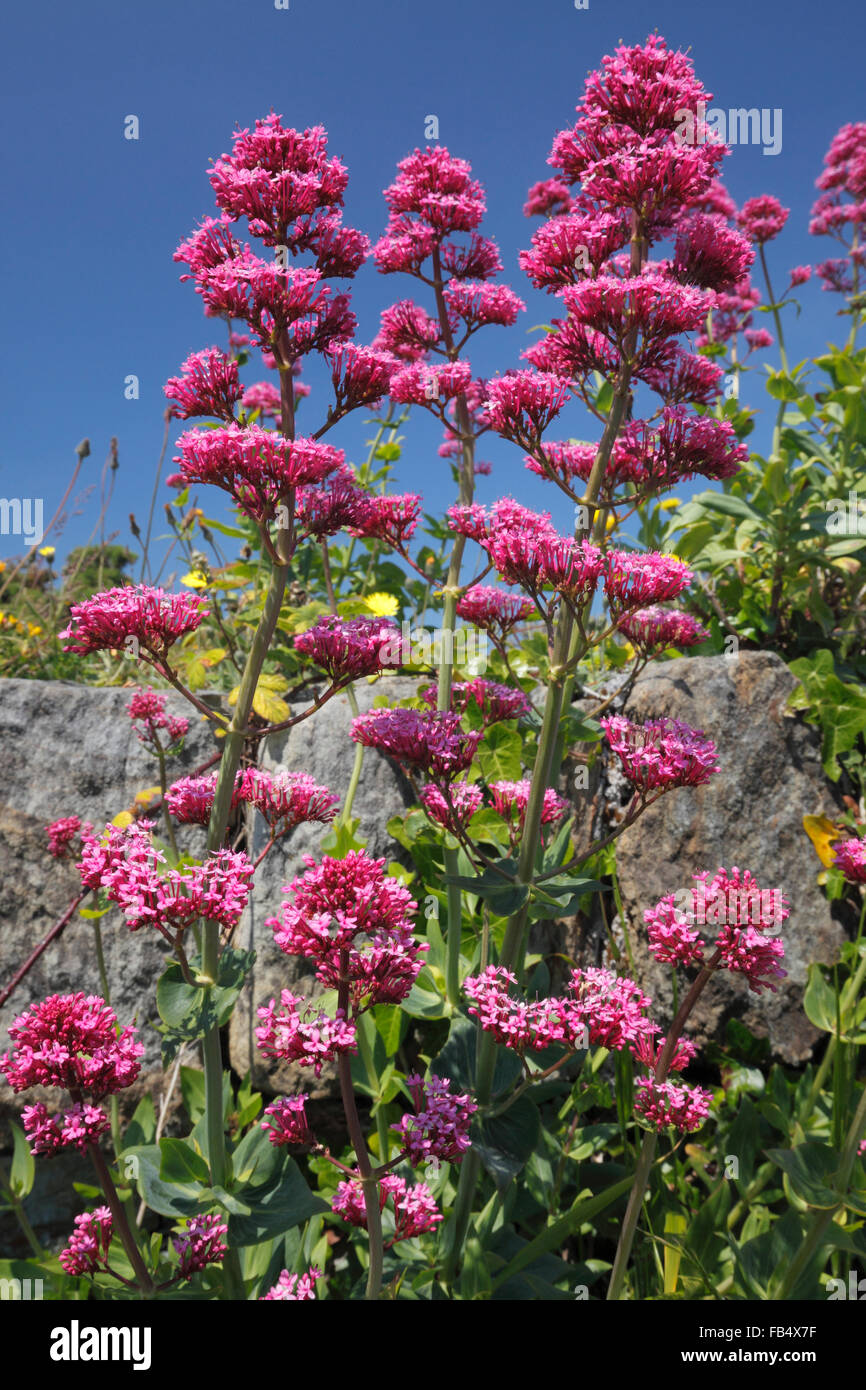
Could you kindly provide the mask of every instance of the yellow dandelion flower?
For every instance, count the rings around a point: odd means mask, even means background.
[[[187,587],[194,589],[203,589],[207,587],[208,581],[207,577],[200,570],[194,570],[189,572],[181,578],[180,582]]]
[[[682,505],[681,499],[673,497],[662,500],[659,504],[660,509],[664,511],[671,511]]]
[[[49,562],[53,559],[56,552],[55,547],[49,545],[40,548],[38,552],[40,556],[46,558]]]
[[[399,602],[393,595],[383,592],[377,592],[364,597],[364,602],[369,611],[376,617],[392,617],[399,611]]]
[[[41,626],[27,622],[29,636],[34,637],[41,634],[42,630]]]

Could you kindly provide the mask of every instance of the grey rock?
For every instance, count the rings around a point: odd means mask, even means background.
[[[741,652],[736,656],[684,658],[652,665],[638,679],[625,712],[639,723],[662,714],[684,721],[712,738],[718,747],[720,770],[705,786],[668,792],[617,841],[617,866],[637,977],[652,999],[662,1025],[672,1014],[671,970],[647,954],[643,912],[667,894],[692,887],[692,874],[737,866],[751,871],[760,887],[781,889],[790,901],[790,916],[781,928],[787,977],[774,992],[751,993],[744,978],[720,970],[706,987],[687,1029],[697,1042],[723,1041],[727,1019],[739,1018],[755,1035],[768,1037],[775,1056],[792,1065],[807,1060],[819,1035],[801,1009],[808,964],[835,960],[846,935],[816,881],[821,868],[802,826],[803,815],[837,815],[841,802],[822,772],[819,735],[785,705],[797,682],[782,661],[773,653]],[[594,801],[594,831],[615,823],[630,792],[615,759],[608,757],[599,781],[576,801]]]
[[[132,804],[137,793],[159,783],[158,765],[139,743],[125,708],[132,693],[131,689],[86,687],[68,683],[12,679],[0,681],[0,750],[3,772],[0,788],[0,982],[6,983],[81,890],[75,864],[55,861],[47,852],[46,824],[71,814],[92,822],[97,830]],[[111,1003],[121,1023],[136,1021],[145,1050],[141,1076],[127,1099],[132,1101],[162,1075],[158,1038],[150,1024],[156,1020],[155,988],[166,954],[155,932],[127,930],[117,912],[110,912],[100,920]],[[0,1011],[0,1054],[6,1050],[8,1024],[34,1001],[53,993],[102,993],[92,924],[75,915],[58,940],[50,945]],[[209,725],[176,692],[168,692],[167,705],[172,714],[190,716],[190,728],[182,754],[167,767],[171,780],[187,774],[219,750]],[[0,1076],[0,1111],[11,1104],[16,1111],[33,1099],[33,1092],[14,1100],[4,1078]]]

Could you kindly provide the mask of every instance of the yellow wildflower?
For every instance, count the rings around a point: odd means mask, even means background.
[[[180,582],[187,587],[194,589],[203,589],[207,587],[208,581],[207,577],[200,570],[192,570],[181,578]]]
[[[399,611],[399,602],[393,595],[383,592],[376,592],[364,597],[364,603],[371,613],[378,617],[392,617]]]

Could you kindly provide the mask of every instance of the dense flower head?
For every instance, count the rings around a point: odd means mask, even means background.
[[[482,712],[486,724],[519,717],[530,712],[530,702],[521,690],[480,678],[467,682],[454,682],[451,689],[451,709],[463,714],[473,706]],[[435,707],[437,700],[437,687],[428,685],[419,692],[427,704]]]
[[[309,1124],[305,1109],[308,1097],[304,1094],[281,1097],[265,1109],[264,1113],[267,1118],[261,1122],[261,1127],[267,1134],[269,1141],[276,1146],[304,1146],[314,1143],[315,1139]]]
[[[482,188],[478,182],[471,179],[471,167],[467,161],[451,156],[446,147],[438,146],[416,151],[399,162],[397,179],[385,190],[384,196],[391,212],[401,218],[412,213],[440,239],[454,232],[472,232],[478,227],[486,209]]]
[[[692,573],[686,564],[673,556],[656,552],[637,553],[612,550],[607,553],[605,568],[605,593],[613,609],[622,610],[641,608],[678,597],[688,586],[692,578]]]
[[[149,823],[140,821],[122,829],[109,825],[101,839],[91,835],[84,839],[79,871],[83,886],[104,889],[109,899],[120,907],[131,931],[149,924],[166,936],[170,930],[181,931],[200,918],[215,920],[227,927],[235,927],[246,905],[254,868],[245,853],[219,849],[202,864],[193,864],[161,874],[156,866],[165,857],[151,844]],[[205,789],[193,788],[190,799],[207,796]],[[184,792],[175,804],[183,804]]]
[[[516,976],[504,967],[488,966],[480,975],[467,977],[463,983],[463,990],[470,1000],[469,1013],[478,1018],[481,1028],[491,1034],[497,1042],[520,1053],[527,1049],[542,1050],[557,1043],[567,1045],[570,1038],[567,1003],[562,999],[521,1000],[511,995],[508,989],[516,984]]]
[[[531,783],[528,778],[520,781],[501,780],[490,783],[489,788],[494,808],[498,814],[510,821],[515,821],[522,831],[529,802]],[[544,826],[559,821],[572,810],[571,805],[567,798],[560,795],[552,788],[546,788],[543,799],[540,824]]]
[[[663,963],[678,964],[685,966],[702,963],[704,943],[700,934],[694,927],[693,916],[677,905],[675,895],[669,893],[655,907],[645,910],[643,915],[647,928],[649,950],[656,960]]]
[[[561,180],[553,178],[536,182],[529,188],[527,201],[522,209],[526,217],[558,215],[567,214],[571,209],[572,201],[568,185]]]
[[[483,805],[483,796],[481,788],[475,783],[455,782],[448,789],[450,804],[439,787],[432,784],[420,789],[420,799],[429,817],[453,833],[464,826]]]
[[[728,226],[724,217],[694,213],[678,223],[675,251],[672,267],[673,274],[681,282],[712,290],[728,290],[733,288],[749,270],[754,260],[754,251],[747,238]]]
[[[654,365],[643,367],[638,375],[670,406],[686,403],[712,405],[721,393],[725,374],[723,368],[708,357],[687,352],[676,344],[665,344]]]
[[[69,626],[58,635],[65,642],[64,649],[82,655],[101,650],[123,649],[130,638],[146,651],[160,659],[164,658],[171,646],[181,637],[196,630],[208,612],[202,597],[188,593],[172,595],[161,589],[140,584],[101,592],[82,602],[71,606]]]
[[[488,531],[488,519],[485,507],[479,503],[459,504],[450,505],[446,512],[446,519],[449,529],[470,539],[479,541],[487,537]]]
[[[520,354],[539,371],[565,381],[586,376],[589,372],[598,371],[606,376],[615,377],[621,362],[621,353],[604,336],[569,315],[566,319],[552,317],[549,332]],[[641,370],[645,364],[639,354],[635,365]]]
[[[649,1077],[639,1077],[636,1081],[634,1104],[635,1113],[659,1130],[671,1127],[683,1133],[699,1130],[709,1115],[713,1093],[700,1087],[692,1087],[667,1081],[658,1082]]]
[[[382,312],[380,328],[373,346],[407,362],[416,362],[426,356],[429,350],[439,344],[441,333],[439,322],[413,301],[409,299],[396,302]]]
[[[371,859],[365,851],[350,851],[345,858],[337,859],[325,855],[318,864],[312,856],[303,856],[307,871],[294,878],[284,891],[292,895],[292,901],[283,901],[280,918],[269,919],[277,946],[286,953],[313,957],[320,960],[342,950],[350,949],[358,936],[411,931],[411,915],[417,911],[417,903],[401,880],[387,874],[385,859]]]
[[[406,1077],[406,1084],[413,1098],[414,1114],[403,1114],[398,1125],[392,1127],[398,1132],[405,1155],[413,1166],[419,1166],[431,1160],[459,1161],[470,1146],[469,1132],[472,1116],[477,1107],[467,1094],[452,1094],[450,1080],[431,1074],[425,1082],[419,1074]]]
[[[653,1072],[657,1068],[666,1044],[666,1038],[656,1041],[652,1034],[648,1033],[640,1036],[630,1049],[635,1057]],[[683,1071],[694,1059],[697,1054],[697,1046],[687,1037],[680,1037],[676,1042],[674,1051],[667,1065],[669,1071]]]
[[[283,365],[292,365],[302,356],[313,351],[326,351],[335,342],[351,338],[355,333],[356,322],[347,294],[333,294],[330,287],[322,283],[324,273],[315,267],[283,267],[275,262],[263,260],[245,248],[237,256],[199,274],[196,285],[209,315],[244,319],[261,348],[268,352],[277,345]]]
[[[623,716],[611,716],[600,721],[612,749],[617,755],[626,778],[640,791],[700,785],[708,781],[714,772],[719,771],[716,747],[703,733],[678,720],[663,718],[648,721],[642,725],[634,724]]]
[[[212,811],[217,778],[217,773],[189,776],[180,779],[167,788],[165,795],[165,804],[171,815],[181,824],[207,825]],[[232,805],[237,805],[237,798],[233,797]]]
[[[68,1090],[78,1099],[84,1093],[96,1101],[126,1088],[137,1078],[144,1046],[135,1041],[135,1029],[129,1025],[118,1032],[116,1014],[101,997],[79,993],[66,995],[52,995],[17,1017],[8,1029],[15,1050],[4,1055],[0,1062],[10,1086],[16,1093],[34,1086],[53,1086]]]
[[[618,352],[622,352],[626,341],[633,332],[640,332],[642,344],[634,358],[639,366],[646,366],[648,353],[673,335],[700,329],[713,305],[712,292],[687,284],[682,284],[657,265],[647,265],[640,274],[621,277],[611,274],[601,274],[592,280],[586,279],[563,290],[561,297],[572,318],[585,329],[598,333]]]
[[[69,1276],[90,1275],[106,1265],[112,1237],[113,1223],[110,1209],[105,1205],[92,1211],[79,1214],[74,1219],[75,1228],[66,1247],[58,1256],[59,1262]]]
[[[279,390],[270,382],[263,381],[253,384],[244,390],[241,402],[243,408],[249,415],[257,410],[262,418],[273,418],[278,423],[280,422],[282,401]]]
[[[695,927],[706,926],[720,929],[714,945],[721,953],[721,964],[734,972],[745,975],[753,992],[760,993],[763,988],[776,989],[773,980],[786,975],[779,965],[784,953],[782,943],[773,934],[789,915],[789,902],[778,889],[760,889],[752,874],[735,866],[729,871],[721,867],[712,879],[706,872],[694,876],[695,886],[684,895],[669,894],[653,907],[644,912],[650,953],[660,962],[686,965],[699,964],[704,960],[705,943]]]
[[[232,219],[223,214],[220,218],[205,217],[193,233],[179,245],[173,256],[174,260],[188,265],[193,276],[215,268],[228,259],[232,259],[241,253],[242,246],[231,233]],[[191,275],[182,275],[181,281],[189,279]]]
[[[519,253],[520,266],[537,288],[556,291],[585,279],[593,271],[597,271],[612,253],[627,244],[630,236],[627,220],[620,212],[576,212],[554,218],[539,228],[533,236],[531,250]]]
[[[422,770],[433,780],[447,780],[468,769],[475,755],[482,731],[464,732],[459,715],[452,712],[421,711],[397,708],[372,710],[355,718],[352,724],[352,739],[365,745],[377,748],[397,761]]]
[[[519,313],[527,308],[525,304],[508,286],[489,284],[482,280],[465,279],[451,279],[444,289],[444,297],[450,316],[454,321],[462,320],[466,328],[473,329],[483,325],[494,324],[509,326],[514,324]]]
[[[326,671],[334,684],[375,674],[384,669],[399,666],[399,658],[393,659],[394,638],[399,637],[399,630],[393,623],[376,617],[345,619],[330,615],[321,619],[312,627],[295,637],[294,644],[296,650]]]
[[[758,244],[763,244],[777,236],[784,226],[789,215],[790,209],[784,208],[776,198],[771,195],[762,195],[747,200],[736,216],[737,224],[748,237]]]
[[[217,348],[213,347],[190,354],[183,363],[182,376],[169,378],[164,388],[165,397],[177,403],[176,414],[181,418],[200,416],[212,416],[225,420],[233,419],[235,405],[244,392],[239,380],[237,361]]]
[[[841,871],[847,880],[854,883],[866,883],[866,840],[861,840],[857,838],[849,838],[838,843],[833,847],[834,867]]]
[[[284,1270],[280,1273],[277,1283],[258,1301],[315,1301],[315,1283],[323,1276],[319,1268],[311,1267],[309,1271],[300,1275]]]
[[[272,828],[282,834],[302,822],[330,823],[334,818],[340,800],[328,788],[319,784],[308,774],[281,768],[271,772],[249,765],[240,775],[238,790],[239,799],[255,807]]]
[[[328,352],[337,407],[344,411],[365,405],[375,408],[384,396],[388,394],[391,379],[398,364],[391,354],[372,347],[364,347],[348,342],[334,344]]]
[[[812,268],[807,265],[800,265],[791,269],[789,276],[789,289],[805,284],[811,278],[812,272]]]
[[[345,527],[350,534],[360,537],[377,538],[385,541],[399,550],[414,534],[421,511],[421,497],[417,494],[400,494],[402,495],[369,496],[359,518]]]
[[[61,818],[45,827],[45,831],[49,838],[49,852],[55,859],[63,859],[70,856],[73,842],[80,832],[86,834],[91,832],[93,826],[88,822],[82,823],[78,816]]]
[[[315,1012],[303,995],[294,995],[288,990],[282,990],[279,1010],[274,999],[256,1010],[261,1023],[255,1028],[256,1041],[264,1057],[312,1067],[318,1077],[325,1063],[335,1061],[339,1055],[357,1050],[355,1025],[347,1020],[343,1011],[338,1009],[333,1019],[323,1011]]]
[[[294,487],[319,483],[344,463],[343,451],[309,438],[299,437],[292,440],[254,424],[243,427],[232,424],[211,430],[193,430],[182,435],[176,444],[181,453],[174,460],[180,465],[180,476],[184,483],[212,484],[228,492],[245,513],[261,521],[273,519],[277,505]]]
[[[433,366],[420,362],[413,362],[402,366],[391,375],[390,386],[391,399],[401,403],[421,405],[451,399],[466,392],[472,379],[471,365],[466,361],[462,360]]]
[[[479,628],[492,632],[501,640],[520,622],[528,618],[534,611],[534,606],[529,598],[507,593],[492,586],[474,585],[461,595],[457,602],[457,614]]]
[[[472,233],[467,243],[446,242],[442,244],[441,255],[443,268],[449,272],[452,278],[452,282],[462,280],[486,280],[498,274],[503,268],[499,250],[495,242],[490,238]]]
[[[395,1234],[384,1242],[386,1249],[400,1241],[432,1231],[443,1218],[427,1185],[423,1183],[411,1184],[390,1172],[378,1181],[378,1196],[380,1211],[385,1211],[386,1203],[391,1199]],[[332,1204],[332,1210],[352,1225],[366,1229],[366,1212],[361,1181],[357,1177],[339,1183]]]
[[[162,729],[167,733],[169,746],[173,752],[179,750],[181,741],[189,731],[189,720],[184,716],[172,716],[167,711],[165,694],[149,688],[136,691],[126,708],[136,730],[136,734],[140,742],[154,751],[167,751],[161,744],[158,731]]]
[[[72,1147],[82,1150],[98,1140],[100,1136],[110,1131],[110,1120],[108,1115],[100,1106],[85,1102],[76,1102],[52,1116],[43,1102],[38,1102],[33,1105],[24,1107],[21,1114],[24,1133],[33,1155],[53,1156],[63,1149]]]
[[[646,608],[636,610],[623,616],[618,625],[618,630],[643,652],[662,650],[669,646],[688,647],[707,641],[711,634],[690,613],[662,608],[656,604]]]
[[[636,983],[627,977],[618,977],[612,971],[596,967],[573,970],[567,987],[569,996],[568,1005],[569,1036],[575,1046],[600,1046],[614,1051],[637,1044],[641,1037],[655,1034],[658,1030],[645,1013],[652,1003]]]
[[[375,515],[375,500],[356,486],[352,480],[339,471],[322,486],[301,488],[296,497],[296,524],[300,533],[306,537],[312,536],[320,539],[338,534],[341,530],[362,526],[368,518]]]
[[[181,1278],[188,1278],[208,1265],[222,1260],[228,1249],[226,1241],[229,1225],[217,1214],[191,1217],[180,1235],[173,1237],[173,1243],[178,1259]]]
[[[528,447],[539,440],[542,434],[569,398],[568,384],[560,378],[549,373],[532,371],[519,371],[489,381],[487,385],[486,413],[492,428],[504,436]]]

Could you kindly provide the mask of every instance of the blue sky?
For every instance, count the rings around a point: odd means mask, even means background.
[[[127,514],[146,515],[162,433],[163,385],[189,352],[221,340],[171,256],[177,244],[213,206],[207,159],[230,149],[232,130],[275,108],[291,126],[323,124],[350,173],[345,220],[376,239],[386,222],[382,193],[399,159],[424,141],[425,117],[438,116],[441,142],[469,161],[487,191],[489,212],[483,230],[498,239],[508,280],[530,307],[512,330],[490,328],[476,338],[471,363],[483,375],[512,366],[553,303],[530,288],[516,263],[536,224],[521,216],[527,187],[552,172],[545,164],[555,132],[572,122],[586,73],[620,42],[637,43],[655,28],[675,47],[690,48],[696,71],[719,107],[782,108],[782,152],[767,157],[759,146],[736,146],[722,176],[736,200],[770,191],[792,210],[787,228],[770,250],[776,283],[784,287],[790,267],[832,255],[830,243],[807,236],[808,213],[825,150],[840,124],[862,118],[863,25],[861,0],[764,0],[704,6],[673,0],[644,4],[593,0],[580,12],[571,0],[366,0],[293,0],[281,11],[269,0],[147,0],[146,4],[44,2],[7,8],[4,20],[6,131],[3,156],[6,367],[3,376],[2,494],[43,496],[47,519],[65,489],[79,439],[88,436],[93,452],[82,471],[81,488],[97,485],[58,543],[60,554],[86,539],[97,516],[99,475],[112,434],[118,437],[120,469],[108,528],[128,542]],[[423,492],[427,509],[441,511],[453,497],[447,466],[436,457],[439,429],[415,411],[398,474],[399,487]],[[482,501],[509,493],[567,523],[571,505],[525,471],[518,450],[498,441],[481,452],[494,460],[493,476],[479,481]],[[814,281],[800,291],[804,312],[787,318],[790,354],[796,361],[845,336],[835,300]],[[356,278],[353,294],[361,342],[374,336],[382,307],[416,292],[408,277],[380,276],[371,262]],[[357,461],[367,432],[356,416],[331,437]],[[313,393],[298,424],[316,428],[325,404],[324,381],[311,369]],[[590,423],[574,406],[560,433],[588,437]],[[124,399],[124,378],[133,372],[140,380],[140,399]],[[124,140],[124,117],[139,117],[140,140]],[[219,497],[201,497],[208,514],[223,515]],[[0,555],[20,550],[20,541],[3,536]],[[742,399],[757,404],[762,395],[750,381]]]

